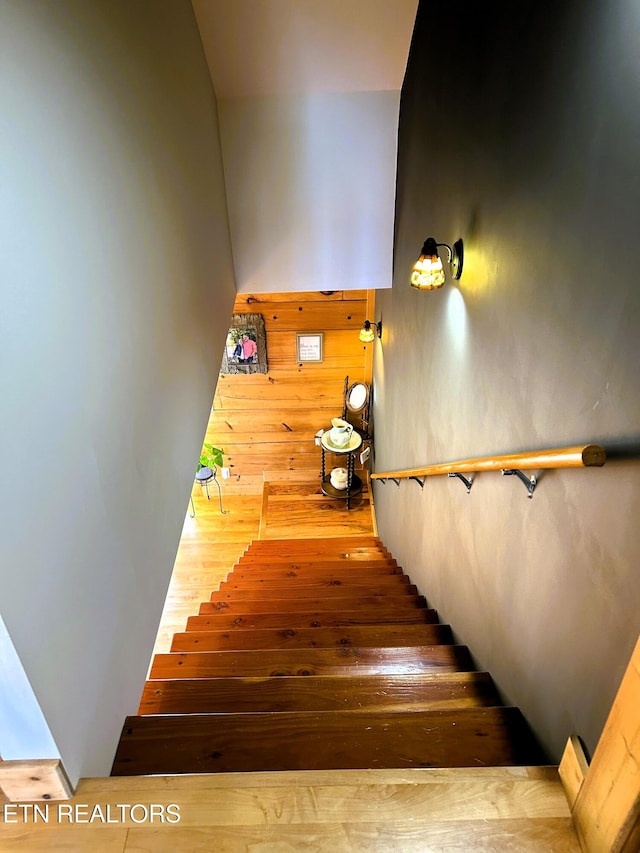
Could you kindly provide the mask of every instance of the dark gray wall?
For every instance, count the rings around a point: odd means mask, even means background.
[[[637,450],[640,446],[640,300],[637,245],[640,217],[640,7],[632,0],[545,4],[447,1],[420,5],[401,105],[394,286],[379,296],[377,313],[385,325],[382,346],[377,345],[375,371],[376,470],[596,441],[605,445],[610,458],[605,468],[546,472],[532,500],[518,481],[495,474],[478,475],[470,496],[460,483],[441,477],[429,479],[422,493],[415,483],[376,485],[375,498],[381,537],[462,641],[469,644],[479,666],[490,669],[507,701],[520,705],[552,758],[557,760],[569,734],[577,732],[593,750],[640,628],[639,509]],[[430,294],[410,289],[407,277],[425,236],[444,241],[465,240],[466,258],[462,280]]]

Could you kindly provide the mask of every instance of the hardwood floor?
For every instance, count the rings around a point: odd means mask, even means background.
[[[302,483],[288,482],[266,482],[263,496],[263,508],[260,532],[260,539],[272,539],[343,536],[346,532],[365,535],[373,533],[369,493],[365,486],[362,493],[351,498],[351,509],[347,512],[343,500],[337,500],[322,494],[319,476],[316,481]]]
[[[0,847],[5,853],[59,851],[67,853],[187,853],[293,853],[310,850],[320,853],[539,853],[580,853],[571,820],[555,768],[477,768],[464,769],[308,771],[291,771],[276,773],[238,773],[173,777],[125,777],[82,779],[71,803],[89,813],[99,804],[103,814],[120,814],[118,804],[141,804],[133,814],[137,824],[126,811],[124,822],[69,825],[66,821],[33,822],[32,812],[14,822],[0,823]],[[152,804],[177,804],[181,821],[172,825],[141,819]]]

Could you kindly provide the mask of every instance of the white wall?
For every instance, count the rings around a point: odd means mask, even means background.
[[[380,288],[391,285],[399,91],[380,91],[220,99],[221,132],[236,276],[239,292],[293,291]]]
[[[217,375],[234,289],[215,100],[189,0],[27,0],[0,0],[0,262],[0,375],[2,474],[0,481],[0,611],[70,776],[108,774],[124,716],[136,709],[167,587]]]
[[[46,720],[3,621],[0,616],[0,739],[3,760],[26,759],[59,759],[60,755]]]

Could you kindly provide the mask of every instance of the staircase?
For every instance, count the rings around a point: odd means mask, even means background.
[[[185,632],[175,634],[170,653],[155,656],[137,715],[126,719],[112,770],[113,776],[241,771],[504,766],[541,764],[541,756],[519,709],[502,706],[489,673],[474,671],[468,648],[454,644],[450,627],[438,623],[437,616],[376,537],[256,541],[246,550],[217,592],[188,621]]]

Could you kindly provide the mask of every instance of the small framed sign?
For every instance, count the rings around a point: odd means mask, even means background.
[[[297,361],[301,363],[321,363],[323,360],[323,333],[297,333],[296,336]]]

